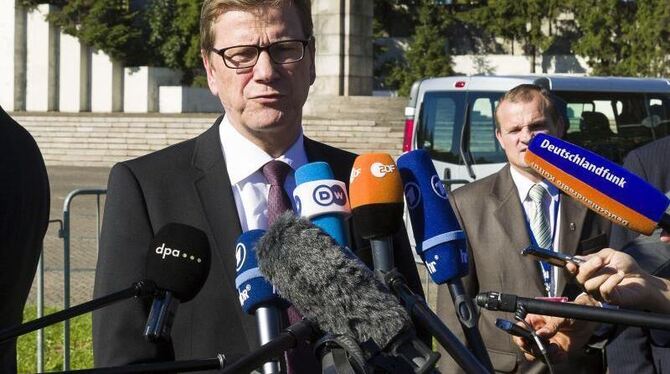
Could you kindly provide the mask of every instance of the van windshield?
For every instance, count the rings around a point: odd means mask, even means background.
[[[622,163],[625,156],[632,149],[670,134],[670,94],[644,93],[590,92],[553,91],[554,94],[565,101],[566,106],[560,110],[569,125],[564,139],[591,150],[617,163]],[[494,110],[503,92],[471,92],[435,91],[424,94],[419,115],[416,138],[417,147],[428,150],[433,159],[453,164],[463,164],[460,154],[462,136],[468,141],[464,149],[469,151],[475,164],[492,164],[506,162],[505,156],[495,137]],[[463,134],[463,124],[468,121],[469,134]]]

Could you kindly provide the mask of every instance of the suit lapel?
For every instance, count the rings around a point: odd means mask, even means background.
[[[202,173],[194,180],[194,185],[215,243],[213,250],[213,260],[218,262],[218,267],[212,266],[212,269],[223,269],[224,287],[235,289],[236,264],[235,249],[235,242],[241,234],[241,227],[231,185],[221,147],[219,135],[219,127],[222,117],[221,115],[210,129],[197,138],[192,164]],[[253,344],[257,339],[257,331],[253,320],[242,315],[242,311],[239,307],[237,311],[240,318],[251,349]]]
[[[562,193],[560,194],[560,212],[559,217],[561,225],[558,244],[560,252],[571,255],[576,254],[581,236],[581,230],[585,221],[588,209],[577,201]],[[558,271],[557,282],[557,295],[561,295],[565,288],[567,281],[565,271]]]
[[[512,269],[513,272],[520,274],[531,274],[533,283],[541,290],[545,290],[540,269],[539,264],[533,260],[520,255],[520,251],[525,248],[530,244],[529,235],[524,211],[518,197],[518,193],[511,176],[508,163],[498,174],[495,181],[492,185],[491,193],[497,202],[494,214],[498,222],[506,234],[506,238],[493,238],[496,242],[493,246],[502,248],[500,255],[502,256],[501,261],[508,263],[507,269]]]

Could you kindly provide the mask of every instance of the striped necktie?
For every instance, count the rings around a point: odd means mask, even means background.
[[[531,229],[537,245],[545,249],[551,249],[552,245],[552,237],[549,217],[548,214],[548,206],[547,202],[548,194],[545,188],[541,184],[536,184],[529,190],[529,196],[534,205],[534,211],[530,219]]]

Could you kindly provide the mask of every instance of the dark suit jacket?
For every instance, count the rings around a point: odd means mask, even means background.
[[[470,258],[470,272],[464,281],[467,293],[474,297],[478,292],[497,291],[525,297],[542,296],[545,291],[538,262],[521,256],[519,252],[530,244],[530,240],[522,204],[519,199],[517,190],[510,173],[510,166],[506,165],[497,173],[457,189],[451,194],[450,201],[468,239]],[[559,244],[562,252],[572,255],[592,252],[606,246],[609,223],[566,195],[561,195],[561,225]],[[513,314],[482,310],[479,319],[479,328],[495,369],[502,372],[536,373],[546,369],[542,364],[528,365],[517,348],[513,343],[510,336],[495,326],[496,317],[514,321]],[[438,290],[438,313],[452,331],[463,337],[462,330],[456,317],[447,286],[441,286]],[[559,274],[558,294],[574,297],[578,294],[576,287],[567,283],[567,274]],[[454,361],[442,358],[440,367],[444,373],[452,373],[457,371]]]
[[[618,327],[606,348],[608,364],[612,373],[628,373],[633,372],[641,374],[661,372],[663,367],[670,367],[670,332],[629,327]],[[670,262],[668,258],[670,251],[670,244],[666,244],[659,241],[657,232],[650,238],[639,238],[639,234],[618,225],[613,225],[610,246],[615,249],[620,249],[634,257],[645,270],[659,276],[666,278],[670,277]],[[627,156],[624,162],[624,167],[647,181],[658,189],[666,193],[670,191],[670,135],[631,151]]]
[[[50,203],[50,191],[47,173],[44,161],[36,143],[29,133],[0,108],[0,259],[0,325],[0,330],[18,325],[22,322],[24,305],[31,287],[42,246],[43,239],[48,226]],[[16,372],[16,354],[15,339],[0,346],[0,372],[5,373]]]
[[[241,309],[235,287],[235,242],[241,233],[240,224],[219,138],[220,117],[211,128],[196,138],[134,160],[115,165],[111,171],[102,229],[94,293],[98,297],[124,288],[143,277],[145,257],[150,242],[155,232],[168,222],[184,223],[203,230],[208,236],[212,252],[212,261],[209,276],[201,291],[192,301],[179,306],[172,330],[172,344],[148,344],[143,338],[142,330],[147,318],[149,303],[132,300],[101,309],[93,315],[93,337],[95,366],[108,366],[150,360],[159,361],[214,357],[218,353],[224,353],[230,363],[258,347],[257,330],[254,316],[246,315]],[[305,149],[310,162],[324,161],[330,164],[337,179],[348,182],[355,155],[305,138]],[[396,251],[396,262],[414,290],[421,292],[421,286],[406,235],[396,236],[402,250]],[[355,236],[354,248],[357,254],[370,265],[371,257],[369,246],[364,247],[361,239]]]

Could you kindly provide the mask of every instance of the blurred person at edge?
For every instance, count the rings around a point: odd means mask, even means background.
[[[225,111],[208,130],[195,138],[139,158],[115,165],[110,172],[94,291],[96,298],[111,293],[142,279],[148,244],[157,230],[171,221],[188,224],[204,231],[208,236],[212,253],[211,269],[206,283],[194,299],[179,306],[172,329],[171,341],[156,343],[146,342],[142,333],[151,300],[135,300],[106,307],[93,314],[94,361],[96,366],[117,366],[135,362],[162,361],[215,357],[217,353],[224,353],[230,363],[259,347],[256,317],[243,313],[235,286],[235,241],[243,231],[268,228],[268,197],[270,182],[265,173],[265,165],[280,166],[287,174],[282,187],[290,197],[295,186],[294,170],[309,162],[324,161],[330,164],[336,179],[348,183],[355,155],[312,140],[302,134],[302,109],[315,76],[315,42],[309,0],[205,0],[202,6],[200,32],[202,58],[210,91],[219,98]],[[421,284],[405,232],[396,235],[395,260],[413,290],[422,295]],[[372,259],[369,245],[350,226],[352,250],[370,266]]]
[[[508,164],[495,174],[468,184],[453,191],[449,200],[467,237],[470,262],[469,275],[463,279],[467,293],[473,297],[479,292],[496,291],[527,297],[550,296],[565,296],[571,299],[580,293],[578,285],[569,281],[569,274],[551,269],[547,270],[538,262],[520,255],[520,250],[533,243],[555,249],[570,255],[592,253],[607,246],[610,224],[602,218],[546,181],[524,162],[524,155],[530,141],[537,133],[545,133],[558,136],[563,135],[565,123],[555,108],[555,102],[548,91],[536,85],[524,84],[511,89],[503,96],[495,111],[496,137],[507,158]],[[543,373],[549,370],[542,362],[526,362],[521,351],[511,340],[509,335],[495,326],[495,318],[514,319],[513,314],[481,310],[479,329],[496,371],[512,373]],[[559,368],[560,372],[591,373],[603,371],[601,351],[589,353],[582,351],[574,354],[571,360]],[[463,338],[447,286],[438,288],[438,314],[450,329]],[[451,373],[461,370],[444,354],[439,366],[442,372]],[[533,190],[540,191],[544,198],[541,205],[533,202]],[[540,231],[536,222],[545,222]]]
[[[0,331],[20,324],[23,320],[23,311],[33,280],[48,225],[50,205],[50,190],[47,172],[42,155],[35,141],[29,133],[0,108],[0,259],[0,324]],[[0,373],[17,373],[16,338],[0,344]]]

